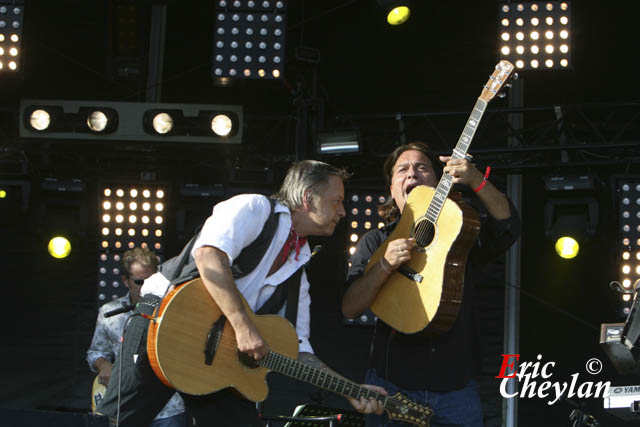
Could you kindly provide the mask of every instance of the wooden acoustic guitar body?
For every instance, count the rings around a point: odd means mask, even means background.
[[[268,387],[266,381],[267,368],[259,366],[254,368],[247,367],[239,360],[235,335],[230,323],[226,322],[211,364],[205,364],[205,351],[212,326],[223,314],[206,289],[200,278],[178,286],[164,298],[155,320],[150,322],[147,344],[147,348],[151,365],[158,378],[166,385],[192,395],[203,395],[212,393],[232,386],[245,397],[254,402],[262,401],[268,396]],[[295,330],[289,321],[277,315],[255,315],[249,308],[243,298],[246,310],[271,350],[296,360],[298,353],[298,338]]]
[[[424,247],[424,251],[413,251],[411,260],[405,265],[422,276],[422,281],[418,283],[397,271],[392,273],[372,303],[371,310],[388,325],[401,332],[409,334],[424,331],[430,333],[443,333],[450,329],[456,319],[463,296],[465,266],[469,252],[479,232],[480,223],[476,213],[472,208],[461,202],[446,198],[435,226],[432,240]],[[435,193],[435,189],[425,186],[418,186],[410,193],[398,224],[387,240],[375,251],[367,266],[367,270],[383,257],[389,242],[401,238],[414,237],[414,232],[429,224],[424,216]]]

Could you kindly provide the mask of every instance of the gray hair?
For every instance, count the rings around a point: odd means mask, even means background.
[[[331,175],[338,176],[344,183],[351,175],[344,169],[335,167],[323,162],[312,160],[304,160],[294,164],[290,167],[279,191],[271,196],[285,205],[291,210],[298,209],[303,206],[303,201],[305,193],[309,190],[308,196],[312,198],[320,194],[328,182]]]

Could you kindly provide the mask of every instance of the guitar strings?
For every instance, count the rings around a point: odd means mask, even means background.
[[[391,403],[397,407],[405,405],[404,402],[396,398],[389,396],[385,396],[380,393],[374,391],[366,388],[361,385],[351,381],[340,378],[334,374],[328,372],[322,371],[317,368],[307,365],[297,360],[271,350],[269,351],[271,356],[282,361],[287,361],[285,358],[300,365],[336,378],[337,382],[351,383],[355,384],[360,390],[359,397],[363,395],[371,394],[375,395],[366,397],[374,397],[378,396],[382,398],[381,401],[385,400],[389,403]],[[237,341],[233,338],[223,335],[217,339],[218,347],[222,346],[223,348],[235,351],[237,350]],[[416,406],[420,407],[421,405],[414,403]]]
[[[428,244],[430,242],[425,242],[425,239],[434,232],[434,223],[428,219],[426,219],[427,224],[424,228],[419,226],[425,222],[425,220],[417,224],[414,224],[414,237],[416,238],[416,242]],[[448,186],[450,189],[451,185],[450,176],[446,174],[443,174],[438,185],[439,188],[441,183],[444,181],[450,182]],[[433,203],[433,196],[426,213],[427,215]],[[454,152],[453,158],[459,158]],[[421,246],[425,247],[421,243],[420,247]],[[442,208],[438,208],[439,211]]]

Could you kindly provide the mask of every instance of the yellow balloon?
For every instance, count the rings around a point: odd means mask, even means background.
[[[56,236],[50,240],[48,246],[48,250],[49,254],[55,258],[61,259],[67,257],[71,251],[71,245],[68,239],[60,236]]]

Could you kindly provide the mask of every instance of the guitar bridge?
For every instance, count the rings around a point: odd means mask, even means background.
[[[205,348],[205,365],[211,365],[217,349],[219,342],[219,338],[222,334],[226,320],[226,316],[221,316],[213,325],[207,337]]]

